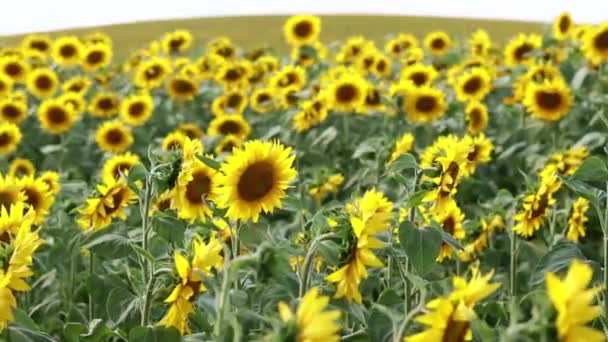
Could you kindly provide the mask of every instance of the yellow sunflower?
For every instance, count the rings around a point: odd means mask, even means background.
[[[2,121],[17,124],[21,123],[27,116],[27,101],[23,101],[9,96],[0,98],[0,122]]]
[[[487,163],[491,160],[491,156],[494,146],[490,139],[486,137],[484,133],[480,133],[473,137],[467,135],[461,140],[464,144],[469,146],[470,150],[467,156],[467,162],[465,167],[464,174],[468,176],[474,173],[477,166],[483,163]]]
[[[275,107],[275,101],[274,97],[275,95],[274,91],[270,88],[258,88],[253,91],[250,97],[250,105],[253,110],[259,113],[265,113],[271,110]]]
[[[193,37],[190,31],[184,30],[177,30],[165,33],[162,39],[162,48],[165,53],[176,53],[183,52],[189,49],[192,44]]]
[[[556,175],[551,175],[553,176],[541,179],[541,183],[534,193],[528,195],[523,199],[522,208],[519,212],[514,215],[515,225],[512,230],[519,235],[527,238],[533,236],[535,232],[541,228],[545,218],[550,212],[556,200],[553,196],[559,189],[560,183]]]
[[[572,106],[573,100],[570,88],[562,79],[556,79],[551,81],[547,80],[541,84],[537,83],[532,83],[528,84],[523,102],[529,113],[535,117],[548,121],[556,121],[568,114]]]
[[[568,229],[566,237],[572,241],[579,241],[580,237],[585,237],[586,233],[586,229],[585,225],[588,220],[586,213],[589,208],[589,201],[583,197],[579,197],[573,204],[570,216],[568,220]]]
[[[0,98],[5,96],[10,93],[13,89],[14,83],[13,79],[6,75],[2,73],[0,73]]]
[[[31,34],[24,37],[21,46],[26,56],[30,58],[46,59],[51,49],[52,41],[48,35],[38,34]]]
[[[604,23],[600,25],[590,29],[585,35],[583,39],[583,46],[582,46],[585,56],[590,63],[594,65],[599,65],[608,62],[608,23]]]
[[[161,148],[165,151],[177,150],[181,150],[183,148],[185,140],[188,138],[185,134],[179,131],[174,132],[170,133],[164,137],[161,144]]]
[[[52,49],[52,56],[55,62],[60,65],[65,66],[72,66],[76,65],[80,63],[82,54],[83,46],[81,42],[77,37],[73,36],[64,36],[60,37],[53,42]]]
[[[233,135],[237,137],[242,140],[246,139],[249,136],[251,129],[249,124],[243,116],[239,115],[225,115],[214,118],[210,123],[208,130],[208,135]]]
[[[51,207],[54,202],[54,196],[50,193],[48,185],[43,181],[34,177],[32,174],[21,178],[17,181],[19,187],[26,197],[24,202],[33,208],[35,217],[34,222],[35,224],[39,224],[43,222]]]
[[[370,41],[363,37],[358,36],[348,38],[346,42],[341,46],[339,51],[336,57],[336,61],[340,63],[348,65],[353,63],[357,61],[363,53],[369,49],[375,49],[374,42]]]
[[[294,180],[297,174],[296,170],[292,167],[295,157],[292,153],[292,149],[275,142],[265,142],[256,140],[243,143],[242,147],[233,150],[232,155],[228,156],[221,167],[222,173],[219,177],[218,199],[217,203],[221,207],[229,209],[226,214],[227,218],[257,221],[261,212],[268,213],[281,206],[281,201],[290,182]]]
[[[215,80],[220,84],[226,89],[233,89],[246,88],[250,85],[248,80],[252,72],[251,62],[247,61],[241,61],[237,62],[227,62],[222,64],[219,68],[215,76]]]
[[[121,177],[121,175],[126,175],[131,168],[141,161],[140,160],[139,156],[130,152],[126,152],[126,153],[113,156],[106,161],[105,162],[102,168],[102,179],[104,183],[110,183],[110,179],[116,179]]]
[[[424,39],[424,44],[427,49],[433,54],[439,56],[444,55],[450,49],[452,45],[452,41],[450,37],[446,32],[442,31],[435,31],[426,35]]]
[[[60,101],[57,97],[56,99],[48,99],[43,101],[38,109],[37,115],[41,126],[47,131],[53,134],[60,134],[70,129],[74,124],[77,118],[74,112],[67,105]]]
[[[96,131],[96,141],[100,149],[107,152],[115,153],[119,153],[123,152],[130,147],[133,142],[133,136],[130,128],[120,121],[116,120],[111,121],[106,121],[99,126]]]
[[[247,105],[247,98],[246,93],[241,90],[235,89],[225,92],[223,95],[219,96],[213,100],[211,108],[212,112],[215,116],[229,115],[236,114],[242,114],[245,109]]]
[[[408,119],[414,122],[418,122],[423,123],[432,121],[442,117],[447,109],[447,103],[445,99],[445,95],[441,90],[427,86],[423,87],[412,87],[407,90],[403,108],[407,115]]]
[[[118,179],[110,179],[97,186],[97,194],[91,198],[87,199],[85,206],[79,210],[80,216],[77,220],[80,227],[84,230],[98,230],[106,227],[111,224],[114,218],[124,220],[128,217],[125,209],[133,202],[137,199],[137,195],[130,189],[123,177]]]
[[[104,118],[111,117],[117,114],[120,106],[120,100],[117,93],[111,92],[98,92],[91,100],[89,106],[89,111],[92,115],[97,117]]]
[[[154,102],[152,97],[146,92],[143,92],[131,95],[123,99],[120,105],[120,116],[123,121],[134,126],[140,126],[146,123],[150,118],[154,110]]]
[[[322,97],[316,97],[315,99],[304,102],[301,107],[299,112],[294,115],[293,120],[293,126],[296,131],[301,132],[305,131],[312,127],[321,123],[326,120],[328,114],[327,109],[326,100]]]
[[[354,74],[342,76],[331,83],[326,93],[328,101],[328,105],[331,109],[342,112],[356,112],[364,103],[368,85],[364,79],[358,75]]]
[[[312,44],[317,41],[321,30],[321,21],[319,17],[311,15],[297,15],[289,18],[284,24],[283,29],[284,37],[288,44],[298,46],[306,44]]]
[[[103,68],[107,67],[110,63],[112,59],[113,54],[111,46],[103,43],[97,43],[95,44],[91,44],[84,47],[82,53],[82,65],[85,70],[89,72],[95,72]]]
[[[487,127],[489,119],[488,110],[486,106],[482,103],[478,101],[472,101],[467,104],[465,111],[465,117],[468,124],[467,127],[468,131],[473,134],[476,134],[483,131]]]
[[[527,35],[523,34],[519,34],[508,42],[504,49],[505,65],[512,67],[522,64],[528,64],[533,62],[535,59],[529,54],[542,46],[542,37],[537,34],[531,34]]]
[[[469,44],[471,51],[471,56],[482,57],[486,57],[492,45],[491,39],[489,35],[484,29],[479,29],[472,33],[469,40]]]
[[[197,83],[193,81],[188,78],[181,76],[173,76],[167,83],[167,91],[171,98],[178,101],[190,101],[197,95],[199,91],[199,87]]]
[[[112,47],[113,43],[111,38],[108,34],[101,32],[97,31],[99,32],[95,32],[85,35],[82,40],[86,44],[103,44]]]
[[[16,204],[21,202],[25,202],[26,198],[24,193],[19,186],[16,178],[8,175],[4,176],[0,173],[0,210],[3,207],[8,210],[12,204]]]
[[[456,96],[458,100],[462,102],[474,101],[481,101],[491,90],[491,78],[487,71],[483,68],[475,67],[464,73],[458,78],[456,86]]]
[[[286,90],[288,89],[293,90],[301,90],[305,85],[307,81],[307,78],[305,69],[299,66],[287,65],[281,69],[270,79],[269,83],[270,87],[275,89]]]
[[[233,149],[236,148],[240,147],[242,145],[243,141],[237,137],[233,135],[225,135],[216,147],[215,150],[216,154],[228,153],[232,153]]]
[[[439,74],[433,66],[420,63],[416,63],[403,68],[400,75],[400,81],[406,82],[410,81],[415,87],[428,86],[437,78]]]
[[[14,82],[21,82],[25,80],[29,71],[29,64],[20,57],[16,56],[7,56],[3,57],[0,57],[0,74],[3,74],[8,77]]]
[[[178,131],[182,133],[191,139],[200,139],[204,134],[197,124],[191,123],[183,123],[185,124],[180,124],[176,129],[176,131]]]
[[[8,171],[8,175],[17,178],[28,176],[34,176],[36,172],[36,169],[34,165],[30,160],[22,158],[15,158],[9,165]]]
[[[28,74],[27,81],[27,87],[29,92],[35,96],[39,98],[47,98],[54,95],[58,87],[59,81],[57,76],[55,72],[48,68],[38,68],[33,70]]]
[[[215,201],[217,197],[218,176],[218,172],[199,160],[194,160],[190,163],[182,165],[182,168],[179,173],[174,191],[174,195],[172,204],[172,208],[176,209],[178,213],[178,217],[193,222],[198,219],[203,221],[212,214],[208,201]],[[206,156],[210,158],[213,156]]]
[[[411,151],[413,149],[414,145],[415,138],[413,134],[409,133],[404,133],[395,143],[395,145],[391,154],[388,161],[389,164],[396,160],[400,156]]]
[[[291,58],[294,64],[305,67],[309,67],[313,65],[317,64],[326,59],[327,55],[327,48],[322,43],[317,41],[311,45],[296,46],[292,47],[291,54]]]
[[[418,47],[419,43],[416,37],[410,34],[399,33],[398,36],[387,41],[384,47],[384,51],[390,55],[394,58],[399,59],[404,58],[408,51],[409,50]]]
[[[171,66],[168,59],[157,57],[152,57],[144,61],[139,64],[134,73],[133,82],[137,87],[148,89],[154,89],[159,87],[165,80],[171,71]]]
[[[86,108],[86,104],[85,100],[83,96],[77,93],[68,92],[61,95],[58,99],[63,104],[77,116],[79,116],[83,113]]]
[[[320,202],[329,194],[338,192],[340,186],[344,181],[344,176],[339,173],[338,174],[334,174],[330,176],[321,184],[317,186],[313,187],[309,190],[308,194],[312,196],[316,201]]]
[[[37,178],[47,184],[48,189],[51,194],[56,195],[60,192],[61,187],[60,180],[60,174],[54,171],[45,171]]]
[[[573,29],[575,25],[569,12],[562,12],[555,20],[552,25],[553,33],[554,37],[559,40],[563,40],[569,38],[572,33]]]
[[[340,310],[326,310],[330,298],[320,295],[318,288],[312,288],[303,296],[295,314],[290,309],[286,303],[280,302],[278,306],[281,319],[284,323],[295,325],[295,330],[293,338],[295,341],[318,342],[340,341],[340,337],[339,332],[341,328],[337,321],[341,316]]]
[[[462,240],[465,236],[465,231],[463,227],[463,223],[465,218],[464,214],[457,205],[455,201],[450,201],[439,213],[434,214],[434,220],[439,223],[443,231],[451,235],[457,240]],[[451,246],[444,242],[440,246],[440,252],[437,258],[437,262],[441,262],[446,258],[451,259],[453,252],[453,250]]]
[[[70,78],[63,83],[62,88],[63,92],[70,92],[77,93],[83,96],[85,96],[90,88],[92,84],[90,79],[83,76],[75,76]]]
[[[21,132],[19,128],[16,124],[9,122],[0,122],[0,155],[5,155],[15,151],[20,142],[21,142],[22,136]]]

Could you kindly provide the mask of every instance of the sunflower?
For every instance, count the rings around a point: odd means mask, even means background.
[[[433,66],[420,63],[416,63],[403,68],[400,75],[400,82],[411,82],[414,86],[419,87],[426,86],[430,86],[433,81],[437,78],[439,74]]]
[[[521,211],[514,215],[514,219],[516,223],[512,230],[522,237],[528,238],[541,228],[545,218],[550,212],[556,200],[553,196],[559,189],[561,184],[555,174],[549,177],[541,179],[541,184],[535,192],[526,196],[523,200]]]
[[[424,50],[418,47],[414,47],[407,50],[404,56],[401,60],[401,62],[404,66],[408,66],[419,63],[423,63],[422,62],[424,58]]]
[[[295,314],[292,312],[287,304],[283,302],[279,302],[278,306],[281,319],[284,323],[289,324],[293,328],[287,328],[289,337],[282,337],[286,339],[289,338],[295,341],[320,342],[340,341],[339,332],[341,328],[337,321],[341,316],[340,310],[326,310],[329,301],[328,297],[319,294],[318,288],[312,288],[303,296],[301,301]]]
[[[6,75],[2,73],[0,73],[0,98],[4,97],[5,96],[10,93],[13,89],[14,83],[13,79]]]
[[[217,197],[218,176],[218,172],[199,160],[193,160],[193,162],[187,164],[183,164],[178,176],[176,185],[174,191],[174,196],[172,204],[172,208],[176,209],[178,213],[178,217],[193,222],[198,219],[203,221],[212,214],[208,201],[215,201]],[[212,158],[209,154],[207,157]]]
[[[179,150],[183,149],[184,142],[188,137],[183,133],[179,131],[174,132],[170,133],[163,138],[161,146],[164,151]]]
[[[92,99],[89,105],[89,112],[94,116],[102,118],[106,118],[111,117],[117,114],[120,106],[120,100],[117,93],[111,92],[98,92]]]
[[[464,73],[457,79],[456,90],[456,96],[459,101],[463,102],[474,101],[472,100],[481,101],[490,91],[492,86],[490,76],[484,68],[476,67]]]
[[[354,112],[361,108],[364,103],[367,92],[367,83],[361,76],[352,74],[350,75],[344,75],[332,82],[327,90],[328,106],[334,110],[344,112]]]
[[[52,56],[55,62],[60,65],[65,66],[72,66],[76,65],[80,63],[82,54],[83,46],[81,42],[77,37],[73,36],[63,36],[55,40],[52,46]]]
[[[4,176],[0,173],[0,210],[3,207],[8,210],[12,204],[16,204],[21,202],[25,202],[26,198],[24,193],[19,186],[16,178],[8,175]]]
[[[80,227],[85,230],[98,230],[106,227],[111,224],[114,218],[125,220],[127,217],[125,210],[129,205],[137,199],[137,195],[129,188],[125,179],[121,178],[113,179],[111,178],[97,186],[98,193],[91,198],[87,199],[85,207],[79,210],[80,216],[77,220]]]
[[[270,79],[269,83],[270,87],[275,89],[286,90],[288,89],[293,90],[301,90],[305,86],[307,81],[306,72],[304,68],[297,66],[287,65],[281,69]]]
[[[586,229],[585,224],[588,220],[586,213],[589,208],[589,201],[583,197],[579,197],[573,204],[570,216],[568,220],[568,230],[566,236],[568,240],[575,241],[579,241],[580,237],[585,237],[586,233]]]
[[[504,50],[505,65],[512,67],[522,64],[528,64],[534,61],[534,58],[528,54],[542,46],[542,36],[535,34],[524,35],[526,34],[520,34],[509,41],[505,47]]]
[[[412,87],[407,90],[403,108],[407,115],[408,119],[414,122],[418,122],[423,123],[432,121],[442,117],[447,109],[447,104],[445,99],[445,95],[441,90],[427,86],[422,87]]]
[[[346,65],[351,64],[357,61],[363,53],[369,49],[375,49],[373,42],[364,38],[365,37],[357,36],[348,38],[346,42],[341,46],[336,58],[338,62]]]
[[[33,174],[21,178],[16,182],[25,195],[25,203],[30,206],[34,211],[35,216],[34,221],[35,224],[39,224],[43,222],[51,207],[54,202],[54,196],[51,195],[48,185],[42,180],[34,178]]]
[[[37,115],[41,126],[47,131],[53,134],[60,134],[70,129],[74,124],[77,118],[77,117],[72,110],[57,98],[58,99],[48,99],[43,101],[38,109]]]
[[[210,122],[208,130],[208,135],[233,135],[237,137],[242,140],[246,139],[249,136],[251,129],[249,124],[243,116],[239,115],[226,115],[224,116],[220,116],[215,118]]]
[[[215,116],[229,115],[236,114],[242,114],[245,109],[247,105],[247,97],[245,92],[237,89],[235,89],[226,92],[222,95],[213,100],[211,108],[212,112]]]
[[[104,164],[102,168],[102,179],[105,183],[109,183],[111,179],[116,179],[121,177],[121,175],[126,175],[131,168],[141,161],[140,160],[139,156],[130,152],[126,152],[126,153],[113,156],[107,160]]]
[[[585,56],[590,63],[594,65],[599,65],[608,62],[608,23],[604,23],[600,25],[590,29],[585,35],[583,39],[583,44],[582,46]]]
[[[491,39],[487,32],[483,29],[479,29],[472,33],[470,38],[469,43],[471,51],[470,54],[477,57],[486,57],[492,45]]]
[[[82,53],[82,65],[85,70],[89,72],[95,72],[101,69],[106,67],[110,64],[113,54],[111,46],[101,43],[94,43],[96,44],[91,44],[84,47]]]
[[[450,201],[447,205],[442,208],[442,210],[434,215],[434,220],[439,223],[443,231],[458,240],[462,240],[465,236],[465,232],[463,228],[463,223],[465,218],[464,214],[457,205],[455,201]],[[436,261],[441,262],[446,258],[452,259],[453,250],[451,246],[444,242],[441,245],[439,254]]]
[[[118,120],[114,120],[110,121],[106,121],[99,125],[96,131],[95,138],[100,149],[107,152],[116,153],[121,153],[128,149],[133,144],[133,136],[130,127],[127,126],[122,122]]]
[[[572,33],[574,26],[575,26],[570,14],[570,13],[566,12],[562,12],[555,20],[552,25],[553,33],[554,37],[559,40],[563,40],[569,38]]]
[[[22,136],[21,132],[19,128],[15,123],[7,122],[0,122],[0,155],[5,155],[15,151],[20,142],[21,142]]]
[[[235,89],[247,88],[249,85],[248,79],[249,79],[252,72],[251,62],[247,61],[241,61],[237,62],[227,62],[222,64],[219,68],[215,76],[215,81],[222,85],[226,89]]]
[[[39,98],[47,98],[54,95],[58,87],[59,82],[56,73],[52,70],[48,68],[38,68],[31,71],[28,75],[26,84],[29,92],[35,96]]]
[[[597,305],[593,305],[594,297],[602,291],[601,287],[588,288],[593,276],[593,271],[590,266],[576,259],[570,264],[566,277],[560,280],[552,271],[545,274],[547,293],[557,313],[557,317],[555,323],[557,329],[557,333],[561,341],[570,342],[578,341],[593,342],[598,342],[605,341],[605,334],[600,331],[586,325],[600,316],[601,308]]]
[[[197,124],[191,123],[184,123],[179,125],[176,129],[176,131],[178,131],[182,133],[191,139],[200,139],[204,134]]]
[[[218,37],[208,42],[207,47],[207,51],[209,51],[209,55],[216,56],[226,61],[234,59],[237,54],[236,48],[232,42],[230,38],[221,36],[223,37]]]
[[[424,44],[427,49],[433,54],[439,56],[444,55],[451,48],[452,44],[452,40],[446,32],[442,31],[435,31],[426,35],[424,39]]]
[[[6,56],[4,57],[0,57],[0,74],[3,74],[9,78],[14,82],[21,82],[25,80],[29,71],[29,66],[21,57],[13,56]]]
[[[274,92],[271,88],[258,88],[253,91],[251,95],[249,100],[251,108],[255,111],[259,113],[265,113],[271,110],[275,107]]]
[[[284,37],[288,44],[298,46],[307,44],[308,45],[312,44],[317,41],[321,30],[321,21],[319,17],[311,15],[297,15],[289,18],[284,24],[283,29]]]
[[[152,97],[146,92],[143,92],[131,95],[123,99],[120,105],[120,116],[122,120],[131,125],[136,126],[141,126],[149,120],[154,110],[154,102]]]
[[[36,34],[31,34],[24,37],[21,46],[26,56],[30,58],[46,59],[51,49],[52,41],[48,35]]]
[[[233,150],[232,155],[226,157],[226,161],[221,165],[221,173],[218,179],[219,186],[218,193],[218,205],[223,208],[228,208],[226,217],[234,219],[250,220],[257,222],[261,212],[268,213],[281,206],[281,201],[290,182],[294,180],[297,174],[296,170],[292,167],[295,157],[292,153],[292,149],[275,142],[265,142],[256,140],[243,143],[242,147]]]
[[[339,174],[334,174],[330,176],[321,184],[317,186],[311,188],[308,193],[310,195],[318,202],[320,202],[329,194],[338,192],[340,186],[344,181],[344,175],[337,173]]]
[[[173,200],[173,193],[172,189],[169,189],[158,195],[158,197],[156,198],[152,208],[152,211],[158,211],[163,212],[168,210],[171,208],[171,204]]]
[[[90,88],[92,84],[90,79],[83,76],[75,76],[63,82],[62,90],[65,92],[70,92],[77,93],[83,96],[85,96]]]
[[[465,111],[465,118],[468,123],[467,128],[470,133],[475,134],[483,131],[487,127],[489,118],[488,114],[488,110],[486,106],[482,103],[478,101],[472,101],[467,104]]]
[[[56,195],[60,192],[61,187],[60,180],[60,174],[54,171],[44,171],[38,178],[46,184],[47,184],[48,190],[51,194]]]
[[[305,131],[312,127],[321,123],[326,120],[328,114],[326,104],[324,98],[318,97],[312,100],[306,101],[302,104],[299,112],[294,115],[293,120],[293,126],[296,131],[301,132]]]
[[[548,121],[556,121],[568,114],[572,106],[573,99],[570,88],[562,79],[546,80],[541,84],[535,83],[531,83],[526,87],[526,91],[523,103],[528,111],[533,116]]]
[[[17,124],[21,123],[27,116],[27,101],[16,99],[8,96],[6,97],[0,98],[0,123],[1,121]]]
[[[86,108],[86,103],[82,95],[75,93],[68,92],[61,95],[58,99],[60,102],[64,104],[67,108],[73,112],[75,116],[79,116],[83,113]]]
[[[193,99],[199,92],[199,88],[198,84],[185,77],[181,76],[173,76],[167,83],[167,91],[171,98],[178,101],[189,101]]]
[[[157,57],[151,57],[151,58],[140,63],[134,72],[133,83],[138,87],[148,89],[154,89],[159,87],[164,81],[171,71],[171,66],[168,59]]]
[[[15,158],[10,164],[8,170],[8,175],[17,178],[28,176],[34,176],[36,172],[36,169],[34,165],[30,160],[22,158]]]
[[[162,48],[165,53],[176,53],[183,52],[189,49],[192,44],[193,39],[192,35],[189,31],[185,30],[176,30],[174,31],[165,33],[162,39]]]
[[[232,153],[233,149],[241,146],[243,141],[237,137],[233,135],[225,135],[216,147],[215,150],[216,154],[227,153]]]
[[[109,46],[107,47],[112,47],[113,43],[111,37],[105,33],[101,32],[95,32],[88,34],[84,37],[83,38],[83,42],[86,44],[103,44]]]
[[[414,146],[414,141],[415,139],[413,134],[409,133],[404,133],[395,143],[395,145],[391,154],[388,161],[389,164],[396,160],[400,156],[411,151]]]
[[[291,58],[294,64],[305,67],[310,67],[321,62],[325,60],[327,56],[327,48],[322,43],[317,41],[311,45],[296,46],[292,47],[291,54]]]
[[[384,47],[385,52],[392,56],[394,58],[399,59],[403,58],[407,54],[408,50],[418,47],[419,43],[416,37],[410,34],[401,33],[396,37],[387,41]]]

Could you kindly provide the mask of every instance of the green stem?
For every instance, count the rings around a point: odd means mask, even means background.
[[[310,244],[302,266],[302,276],[300,280],[299,293],[299,297],[303,297],[306,292],[307,292],[310,273],[314,259],[314,256],[319,243],[335,236],[333,233],[328,233],[321,235],[317,236]]]
[[[605,290],[604,301],[604,317],[608,319],[608,228],[606,225],[608,222],[608,182],[606,182],[606,195],[604,213],[604,226],[602,227],[603,235],[603,266],[604,270],[603,277],[603,286]]]
[[[235,224],[234,234],[231,233],[231,241],[232,255],[232,259],[236,259],[239,255],[240,251],[240,239],[241,221],[237,220]],[[239,281],[238,279],[234,279],[234,287],[235,289],[239,289]]]
[[[89,322],[93,321],[94,313],[94,301],[92,296],[89,292],[88,298],[89,302],[88,313]],[[95,265],[94,260],[94,256],[93,252],[89,252],[89,274],[91,278],[95,273],[94,267]]]
[[[511,318],[511,323],[513,323],[514,316],[516,288],[516,271],[517,273],[516,264],[516,235],[511,226],[509,237],[510,241],[510,246],[509,248],[510,252],[509,275],[509,299],[511,308],[510,312]]]
[[[152,299],[153,277],[154,271],[152,262],[145,258],[143,258],[143,269],[142,271],[144,283],[146,286],[143,301],[141,320],[141,326],[147,326],[149,322],[149,316]],[[145,192],[143,202],[143,210],[141,210],[142,222],[142,249],[148,252],[149,246],[149,236],[150,232],[149,215],[149,211],[151,203],[152,191],[152,183],[149,174],[145,181]]]
[[[230,252],[227,247],[224,247],[224,252],[225,258],[224,263],[223,278],[217,306],[216,316],[217,318],[215,323],[214,332],[217,341],[221,340],[223,329],[224,319],[226,310],[229,305],[229,296],[231,272],[231,265],[229,256]]]
[[[396,332],[393,336],[393,342],[401,342],[403,338],[407,324],[411,321],[413,317],[423,310],[425,304],[426,298],[426,292],[421,289],[420,300],[418,304],[414,309],[407,313],[403,321]]]

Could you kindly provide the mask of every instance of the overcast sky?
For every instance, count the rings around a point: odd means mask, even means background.
[[[2,0],[0,15],[0,35],[52,30],[77,27],[93,26],[147,20],[210,16],[279,14],[316,13],[321,14],[384,14],[429,15],[462,17],[516,19],[539,21],[550,21],[563,10],[571,12],[575,21],[595,23],[608,20],[608,0],[509,0],[505,1],[477,0],[297,0],[174,0],[167,1],[150,0]]]

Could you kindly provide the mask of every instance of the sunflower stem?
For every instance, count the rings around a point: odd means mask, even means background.
[[[149,315],[152,298],[152,287],[154,270],[152,262],[146,258],[143,258],[143,268],[142,272],[143,276],[144,284],[146,284],[143,301],[141,319],[141,326],[147,326],[149,322]],[[147,175],[145,181],[145,191],[143,201],[143,210],[141,210],[142,222],[142,249],[147,252],[149,247],[149,236],[150,230],[149,217],[149,213],[152,194],[152,187],[150,175]]]
[[[224,262],[223,278],[218,300],[216,315],[216,320],[214,330],[214,334],[217,341],[221,340],[223,331],[223,327],[225,312],[229,303],[230,298],[229,297],[230,284],[232,268],[232,265],[230,261],[230,252],[228,248],[224,245],[224,253],[225,257]]]
[[[94,301],[92,296],[89,292],[88,298],[89,302],[88,310],[88,314],[89,322],[93,321],[94,311]],[[94,258],[94,253],[90,251],[89,256],[89,276],[91,277],[95,274],[94,265],[95,267]]]
[[[231,239],[232,239],[231,243],[232,253],[232,259],[236,259],[239,255],[240,251],[240,239],[241,221],[237,220],[235,224],[236,228],[235,226],[234,234],[231,234]],[[239,280],[235,278],[234,283],[234,287],[235,289],[239,289]]]
[[[608,319],[608,227],[605,225],[608,221],[608,182],[606,182],[606,195],[604,213],[604,227],[602,227],[603,235],[603,278],[604,298],[604,317]]]
[[[393,336],[393,342],[399,342],[403,340],[403,336],[407,327],[408,323],[412,320],[413,317],[423,310],[425,304],[426,298],[426,292],[421,289],[420,294],[420,300],[417,306],[410,311],[406,313],[403,321],[396,332]]]
[[[510,304],[515,304],[516,284],[516,236],[511,226],[509,237],[510,242],[509,249],[510,253],[509,274],[509,292]],[[515,315],[511,311],[511,316]]]
[[[306,292],[307,292],[310,273],[316,250],[320,242],[336,236],[332,233],[328,233],[321,235],[317,236],[310,244],[302,266],[302,276],[300,280],[299,293],[299,297],[303,297]]]

